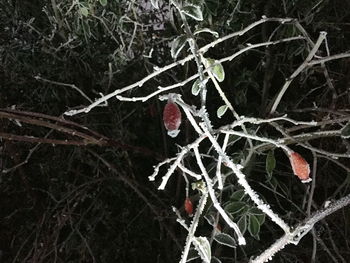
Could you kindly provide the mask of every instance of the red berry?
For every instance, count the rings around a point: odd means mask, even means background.
[[[303,157],[299,154],[295,152],[291,152],[289,156],[290,161],[294,174],[299,177],[300,180],[302,180],[302,182],[308,182],[312,179],[309,177],[310,173],[310,169],[309,165]]]
[[[186,211],[188,215],[192,215],[193,213],[193,205],[190,199],[187,197],[185,200],[184,204],[185,210]]]
[[[168,134],[172,137],[176,137],[179,132],[179,130],[178,129],[181,123],[181,112],[179,108],[175,103],[170,100],[169,100],[167,104],[165,105],[163,113],[163,120],[165,128],[168,130]]]

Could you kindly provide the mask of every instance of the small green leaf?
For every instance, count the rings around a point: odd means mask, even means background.
[[[222,105],[224,106],[220,106],[217,111],[217,117],[220,118],[224,115],[228,108],[228,106],[226,105]]]
[[[202,21],[203,20],[203,16],[202,11],[200,6],[194,5],[186,5],[188,6],[184,6],[181,11],[186,15],[198,21]]]
[[[246,207],[246,203],[244,202],[233,202],[229,203],[229,204],[225,206],[225,211],[226,211],[231,214],[235,214],[240,212],[241,211]]]
[[[87,17],[89,15],[89,11],[87,7],[82,7],[80,8],[80,12],[83,16]]]
[[[223,67],[221,63],[220,63],[216,60],[209,58],[207,58],[203,60],[204,65],[208,68],[210,68],[211,71],[215,78],[220,82],[221,82],[224,80],[225,76],[224,68]]]
[[[194,237],[192,240],[193,243],[195,247],[203,262],[208,263],[210,263],[211,259],[211,249],[210,244],[207,238],[205,237]]]
[[[239,228],[243,235],[246,232],[247,228],[247,217],[248,216],[244,215],[238,220],[237,224]]]
[[[197,29],[193,34],[195,35],[201,33],[209,33],[213,35],[217,38],[219,37],[219,36],[218,32],[212,30],[208,28],[203,28],[201,29]]]
[[[249,209],[249,213],[255,215],[264,215],[264,212],[263,212],[259,209],[257,207],[253,207]]]
[[[212,71],[214,75],[219,82],[222,82],[225,78],[225,74],[224,69],[221,63],[220,63],[218,64],[217,64],[213,67]],[[219,61],[214,61],[217,63],[219,63],[217,62]]]
[[[206,78],[202,81],[199,80],[201,79],[198,79],[193,83],[191,91],[194,96],[197,96],[200,92],[203,87],[204,89],[207,82],[208,82],[209,78]]]
[[[341,130],[341,137],[344,138],[350,138],[350,122],[346,124]]]
[[[202,192],[205,188],[206,190],[206,185],[203,180],[201,180],[199,181],[194,182],[190,185],[192,186],[192,190],[198,190]]]
[[[99,0],[99,1],[102,6],[106,6],[108,2],[108,0]]]
[[[262,215],[256,215],[254,216],[258,219],[260,226],[265,222],[265,214],[260,214]]]
[[[259,220],[255,217],[257,216],[251,215],[250,214],[249,219],[248,230],[251,235],[251,236],[256,237],[257,237],[260,231],[260,227]]]
[[[211,58],[203,58],[203,63],[205,66],[206,67],[211,67],[215,62],[215,60]]]
[[[175,60],[182,49],[183,49],[187,42],[187,36],[185,35],[181,35],[174,39],[172,43],[171,44],[171,55]]]
[[[236,191],[230,196],[230,200],[235,201],[241,201],[245,194],[244,190],[241,189]]]
[[[159,0],[151,0],[151,3],[154,8],[159,9]]]
[[[254,215],[257,219],[258,220],[260,225],[262,225],[264,223],[265,219],[265,214],[259,209],[255,207],[253,207],[247,212],[251,215]]]
[[[230,247],[235,248],[237,244],[236,243],[235,239],[229,235],[225,233],[219,233],[214,236],[214,240],[220,244]]]
[[[266,171],[270,178],[272,175],[273,171],[275,168],[276,164],[276,160],[274,155],[274,151],[272,150],[270,150],[267,155],[266,160]]]
[[[199,94],[200,90],[200,79],[198,79],[193,83],[191,91],[194,96],[197,96]]]

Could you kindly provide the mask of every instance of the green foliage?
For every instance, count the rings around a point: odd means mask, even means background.
[[[247,197],[242,189],[240,189],[233,192],[230,197],[230,201],[225,205],[225,211],[229,213],[236,221],[238,226],[243,234],[248,230],[249,234],[256,239],[259,239],[259,235],[261,227],[265,221],[265,215],[260,209],[256,208],[253,204]]]
[[[200,6],[196,5],[185,5],[181,10],[184,14],[198,21],[202,21],[203,19],[202,11]]]
[[[223,233],[217,233],[216,235],[215,233],[214,240],[217,242],[222,245],[230,247],[235,248],[237,244],[234,238],[227,234]]]
[[[203,263],[210,263],[211,259],[211,247],[209,242],[207,238],[205,237],[195,237],[193,241],[193,243],[201,258]]]
[[[108,0],[99,0],[99,1],[102,6],[106,6],[108,2]]]
[[[200,87],[200,81],[201,83],[200,79],[198,79],[193,83],[191,91],[194,96],[197,96],[199,93],[201,88]]]
[[[222,64],[215,60],[210,58],[205,58],[203,62],[205,65],[205,66],[209,68],[216,79],[220,82],[222,82],[225,78],[225,72],[223,67]]]
[[[266,171],[269,177],[270,178],[271,178],[274,168],[275,170],[276,164],[276,160],[274,155],[274,151],[272,150],[270,150],[267,155],[266,158]]]
[[[187,36],[185,35],[181,35],[174,39],[171,45],[171,55],[175,60],[181,51],[185,46],[187,42]]]
[[[217,117],[220,118],[224,115],[228,108],[228,106],[226,105],[222,105],[224,106],[220,106],[217,111]]]

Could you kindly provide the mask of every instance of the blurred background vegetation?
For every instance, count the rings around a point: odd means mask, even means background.
[[[89,104],[91,100],[140,80],[158,67],[173,63],[168,44],[182,32],[181,23],[168,1],[160,1],[160,9],[154,9],[149,1],[99,0],[1,0],[0,5],[0,121],[1,152],[0,205],[0,262],[178,262],[187,233],[177,223],[171,205],[183,210],[185,183],[180,173],[173,176],[164,192],[157,191],[157,185],[147,181],[155,164],[179,151],[177,145],[184,145],[195,139],[195,133],[184,119],[180,135],[175,139],[168,137],[162,125],[162,111],[163,103],[154,98],[144,103],[127,103],[111,99],[106,107],[97,107],[88,113],[65,118],[67,123],[50,117],[61,117],[66,110]],[[320,31],[326,31],[330,53],[335,54],[350,50],[350,2],[341,0],[246,1],[203,0],[204,19],[199,26],[210,28],[223,36],[241,29],[264,16],[296,18],[315,42]],[[226,78],[221,87],[241,115],[267,118],[269,105],[287,78],[306,58],[308,51],[305,41],[295,41],[248,52],[225,65]],[[318,121],[350,117],[350,67],[349,58],[326,63],[334,89],[329,87],[321,69],[316,66],[305,71],[295,80],[283,99],[279,111],[299,120]],[[250,183],[290,225],[305,217],[306,187],[295,178],[283,153],[275,150],[276,168],[271,176],[265,172],[265,154],[257,155],[246,169]],[[318,239],[317,262],[350,262],[349,209],[344,209],[316,226]],[[335,162],[325,158],[319,158],[316,187],[313,209],[321,208],[325,200],[336,199],[349,193],[350,175],[349,159],[341,158]],[[213,242],[213,254],[223,262],[248,262],[249,258],[265,249],[283,233],[273,223],[258,216],[260,229],[253,229],[248,217],[248,246],[227,249]],[[273,33],[273,40],[300,34],[294,25],[280,25],[276,23],[265,23],[241,37],[232,39],[210,50],[207,56],[218,59],[232,54],[247,44],[267,41]],[[127,94],[131,96],[150,94],[159,85],[166,86],[185,79],[196,71],[195,62],[174,68]],[[307,235],[298,246],[289,246],[274,258],[274,262],[309,262],[312,251],[312,235]],[[240,202],[232,213],[237,220],[255,211],[250,202],[241,195],[232,177],[222,197],[224,205],[231,200]],[[349,140],[330,137],[313,141],[313,146],[332,152],[350,152]],[[216,92],[209,85],[208,108],[210,116],[216,116],[216,110],[222,103]],[[191,94],[191,84],[177,90],[188,104],[200,105],[198,99]],[[268,126],[261,126],[259,132],[265,136],[276,137],[280,134]],[[198,228],[202,235],[209,235],[213,227],[204,219]],[[200,47],[215,39],[211,34],[200,34],[197,40]],[[234,159],[244,153],[243,144],[237,144],[229,150]],[[234,121],[226,114],[222,119],[212,118],[215,127]],[[312,153],[295,145],[308,161],[312,163]],[[331,123],[318,129],[341,128],[340,123]],[[198,197],[195,192],[190,192],[194,205]],[[215,160],[208,159],[207,165],[215,167]],[[231,232],[222,222],[221,231]],[[190,20],[190,26],[194,29],[198,22]],[[213,210],[208,206],[207,219]],[[320,56],[327,55],[323,46]],[[179,57],[185,56],[188,51],[183,50]],[[187,165],[196,169],[194,162]]]

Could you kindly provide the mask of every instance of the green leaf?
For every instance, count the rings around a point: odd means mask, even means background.
[[[200,90],[200,79],[198,79],[193,83],[191,91],[194,96],[197,96],[199,94]]]
[[[265,214],[259,209],[255,207],[253,207],[247,212],[251,215],[254,215],[257,219],[258,220],[260,225],[262,225],[264,223],[265,219]]]
[[[216,60],[209,58],[207,58],[203,60],[204,65],[208,68],[210,68],[211,71],[215,78],[220,82],[221,82],[224,80],[225,76],[224,68],[223,67],[221,63],[220,63]]]
[[[206,67],[211,67],[215,62],[215,60],[211,58],[203,58],[203,63],[205,66]]]
[[[205,188],[206,190],[206,185],[203,180],[201,180],[199,181],[194,182],[190,185],[192,186],[192,190],[198,190],[202,192]]]
[[[248,216],[244,215],[238,220],[237,224],[239,228],[243,235],[246,232],[247,228],[247,217]]]
[[[344,138],[350,138],[350,122],[348,122],[341,130],[341,137]]]
[[[80,10],[79,10],[82,15],[86,17],[89,15],[89,11],[87,7],[81,7]]]
[[[259,209],[257,207],[254,207],[250,208],[248,212],[251,214],[256,215],[264,215],[264,212],[263,212]]]
[[[230,197],[230,200],[235,201],[241,201],[245,194],[244,190],[240,189],[242,190],[238,190],[233,193]]]
[[[246,203],[245,202],[241,202],[237,201],[239,202],[232,202],[225,206],[225,211],[226,211],[231,214],[235,214],[240,212],[241,211],[246,207]]]
[[[221,63],[217,64],[213,67],[212,72],[218,81],[221,82],[225,79],[225,74],[224,69]],[[218,61],[214,61],[217,63],[218,63]]]
[[[186,15],[198,21],[202,21],[203,20],[203,16],[202,11],[200,6],[194,5],[186,5],[188,6],[184,6],[181,11]]]
[[[159,0],[151,0],[151,3],[154,8],[159,9]]]
[[[224,115],[228,108],[228,106],[226,105],[222,105],[224,106],[220,106],[217,111],[217,117],[220,118]]]
[[[99,0],[99,1],[102,6],[106,6],[108,1],[109,0]]]
[[[274,155],[274,151],[272,150],[270,150],[267,155],[266,160],[266,171],[269,176],[270,177],[271,177],[274,169],[275,169],[276,165],[276,160]]]
[[[211,259],[211,249],[210,244],[207,238],[205,237],[194,237],[192,240],[193,243],[195,247],[203,262],[208,263],[210,263]]]
[[[193,83],[191,91],[193,95],[197,96],[202,88],[205,88],[206,83],[207,83],[209,79],[208,77],[206,78],[201,82],[200,79],[198,79]]]
[[[176,38],[175,38],[171,44],[171,55],[175,60],[182,49],[183,49],[187,42],[187,36],[185,35],[181,35]]]
[[[212,30],[208,28],[203,28],[201,29],[197,29],[193,34],[195,35],[201,33],[209,33],[213,35],[217,38],[219,37],[219,36],[218,32]]]
[[[265,222],[265,214],[260,214],[262,215],[256,215],[254,216],[258,219],[260,226]]]
[[[248,230],[251,235],[251,236],[256,237],[257,237],[260,231],[260,226],[259,221],[256,216],[252,215],[250,215],[249,218]]]
[[[230,247],[235,248],[237,244],[236,243],[235,239],[229,235],[225,233],[219,233],[214,236],[214,240],[220,244]]]

